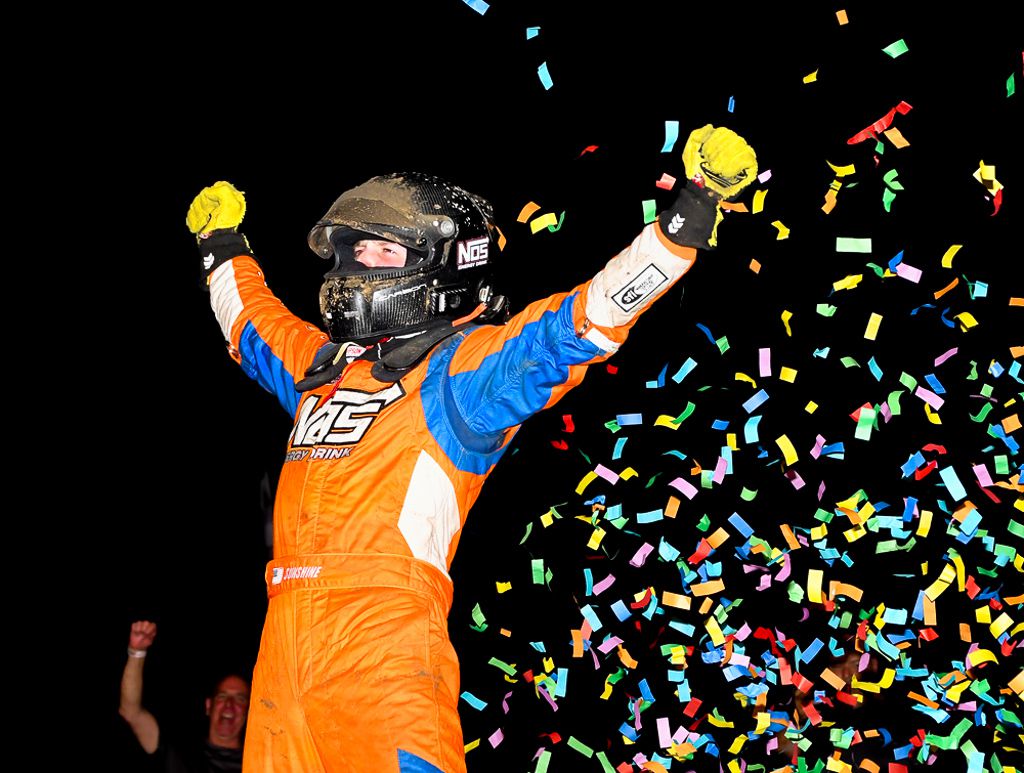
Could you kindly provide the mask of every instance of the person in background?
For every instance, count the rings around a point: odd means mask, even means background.
[[[155,623],[143,620],[132,623],[127,650],[128,655],[121,682],[119,713],[128,724],[142,748],[150,757],[154,769],[171,773],[224,773],[241,770],[244,737],[250,693],[250,684],[244,677],[230,673],[217,680],[211,693],[205,700],[206,713],[209,719],[206,739],[203,743],[185,744],[165,736],[155,716],[142,705],[144,664],[146,656],[156,637],[157,627]]]

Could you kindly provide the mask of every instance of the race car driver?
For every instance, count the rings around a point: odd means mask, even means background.
[[[721,201],[736,196],[757,174],[755,151],[733,130],[706,125],[690,134],[682,155],[688,180],[675,202],[588,282],[530,304],[509,319],[507,300],[495,289],[491,272],[498,253],[491,207],[486,200],[429,174],[401,173],[378,176],[342,194],[309,233],[309,247],[334,263],[319,292],[326,332],[293,316],[269,290],[245,237],[236,230],[245,213],[245,199],[230,183],[219,182],[195,196],[186,221],[198,238],[204,279],[230,354],[249,375],[275,395],[294,422],[277,491],[274,514],[274,558],[265,570],[270,600],[253,682],[244,771],[351,771],[459,773],[466,770],[458,712],[459,669],[446,624],[453,593],[448,572],[462,527],[485,479],[525,418],[555,403],[581,381],[588,367],[613,355],[640,314],[693,266],[698,250],[715,246]]]

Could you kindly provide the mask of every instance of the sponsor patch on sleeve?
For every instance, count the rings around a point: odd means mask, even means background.
[[[649,264],[626,285],[611,296],[613,301],[622,309],[627,312],[632,311],[644,301],[649,298],[663,285],[668,281],[668,277],[654,264]]]

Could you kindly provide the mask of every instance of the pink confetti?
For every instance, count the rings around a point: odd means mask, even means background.
[[[769,377],[771,374],[771,348],[759,348],[759,377]]]
[[[499,727],[488,739],[488,740],[492,747],[495,748],[502,742],[504,737],[501,729]]]
[[[610,574],[592,587],[595,595],[598,595],[609,588],[615,581],[615,576]]]
[[[594,472],[600,477],[606,480],[613,485],[618,482],[619,478],[618,474],[599,463],[595,468]]]
[[[601,651],[603,654],[607,654],[618,645],[623,643],[622,639],[616,636],[612,636],[611,638],[599,645],[597,649]]]
[[[656,721],[659,742],[659,746],[666,749],[670,747],[672,743],[669,719],[664,717],[659,717]]]
[[[698,491],[694,486],[684,479],[680,477],[678,477],[668,484],[668,485],[675,489],[691,500],[692,500]]]
[[[934,409],[939,410],[944,403],[944,399],[930,390],[920,386],[918,386],[915,391],[915,395],[922,399]]]
[[[979,483],[984,487],[989,487],[994,485],[989,473],[985,464],[984,463],[973,466],[973,470]]]
[[[953,356],[958,353],[958,347],[954,347],[949,350],[935,359],[934,366],[940,365]]]
[[[643,565],[649,555],[654,549],[652,545],[646,542],[636,553],[630,561],[630,564],[636,567],[639,567]]]
[[[913,283],[918,283],[920,280],[922,275],[922,271],[905,263],[902,262],[897,265],[895,272],[897,275]]]
[[[720,456],[716,465],[714,473],[712,477],[713,482],[720,484],[723,482],[729,464],[725,458]]]

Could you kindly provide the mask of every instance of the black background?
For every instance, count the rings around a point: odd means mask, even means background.
[[[634,2],[603,11],[593,4],[494,3],[483,17],[456,0],[355,11],[340,6],[315,14],[218,10],[91,48],[89,69],[67,74],[90,104],[81,131],[69,139],[81,168],[69,191],[108,224],[96,238],[98,285],[79,299],[90,333],[74,380],[91,389],[78,432],[89,439],[76,499],[53,484],[71,511],[82,494],[101,509],[74,519],[68,532],[83,561],[80,603],[72,604],[101,652],[96,662],[67,664],[97,674],[98,746],[105,758],[133,765],[132,740],[116,714],[117,690],[130,621],[155,619],[161,628],[146,671],[146,701],[168,726],[202,724],[200,701],[207,678],[228,665],[252,668],[264,610],[265,500],[278,472],[291,421],[230,361],[199,284],[197,260],[183,217],[194,194],[215,180],[228,179],[247,194],[246,233],[276,294],[298,315],[317,322],[317,291],[325,266],[305,247],[306,232],[340,192],[381,172],[410,168],[436,173],[492,200],[508,243],[499,272],[514,306],[587,280],[643,226],[643,199],[667,206],[672,196],[653,185],[663,172],[682,176],[679,154],[688,132],[708,122],[738,130],[756,147],[761,169],[771,173],[764,214],[728,216],[720,244],[637,325],[627,346],[563,402],[525,425],[473,509],[452,572],[457,592],[449,626],[463,666],[463,688],[490,702],[484,713],[461,704],[472,770],[531,770],[542,732],[562,733],[551,770],[600,769],[564,746],[570,733],[619,761],[658,749],[654,741],[623,749],[616,729],[629,715],[624,699],[596,700],[610,664],[597,673],[569,659],[569,629],[579,627],[583,568],[621,573],[642,539],[609,532],[609,557],[587,550],[583,500],[603,492],[629,515],[665,505],[667,481],[690,468],[660,453],[675,447],[712,466],[725,437],[710,422],[726,417],[742,442],[743,402],[753,391],[733,374],[746,372],[770,392],[760,443],[777,460],[774,438],[786,432],[799,449],[808,486],[800,493],[752,451],[738,454],[734,480],[697,498],[673,524],[641,533],[649,540],[663,533],[687,556],[699,538],[692,525],[706,512],[717,528],[736,509],[772,544],[783,545],[775,523],[812,527],[817,483],[828,477],[824,508],[864,487],[874,500],[900,501],[899,465],[925,442],[945,443],[965,483],[990,440],[969,420],[968,361],[1010,363],[1009,346],[1023,344],[1020,310],[1007,309],[1008,297],[1021,296],[1019,235],[1020,95],[1005,96],[1011,72],[1021,85],[1021,49],[1000,9],[977,3],[954,14],[846,3],[851,23],[840,27],[831,4],[806,9]],[[902,397],[907,418],[863,444],[847,415],[866,402],[884,402],[901,372],[939,373],[950,392],[941,428],[926,423],[915,398]],[[509,685],[487,661],[493,656],[536,671],[541,657],[526,643],[542,640],[559,667],[572,666],[569,695],[556,715],[525,684]],[[749,596],[737,618],[783,626],[804,645],[824,629],[793,626],[801,611],[780,592],[762,605],[727,550],[726,597]],[[904,100],[914,108],[895,122],[912,146],[873,157],[874,142],[845,142]],[[939,304],[973,312],[982,325],[967,333],[941,325],[935,310],[909,315],[958,274],[962,285]],[[851,570],[825,572],[869,588],[870,606],[885,598],[889,581],[867,549]],[[576,483],[597,463],[638,469],[638,478],[574,494]],[[626,599],[649,585],[678,591],[678,573],[651,565],[614,589]],[[532,234],[515,217],[530,200],[566,218],[560,232]],[[864,263],[886,264],[899,251],[926,274],[920,285],[876,277]],[[615,438],[603,423],[631,411],[645,414],[621,461],[610,462]],[[826,162],[857,165],[856,187],[842,190],[832,215],[819,210],[833,175]],[[981,159],[996,166],[1006,199],[997,217],[973,175]],[[757,377],[757,348],[771,346],[774,363],[799,369],[795,385]],[[729,689],[695,670],[694,694],[737,715]],[[812,462],[806,454],[818,433],[846,444],[847,460]],[[700,366],[682,385],[645,389],[666,364],[670,376],[690,355]],[[676,434],[649,426],[658,413],[678,414],[691,399],[699,409]],[[929,650],[933,670],[964,657],[955,632]],[[902,565],[941,564],[944,536],[921,546]],[[541,556],[556,575],[550,590],[530,585],[529,560]],[[836,253],[835,236],[872,237],[872,255]],[[882,208],[883,173],[895,167],[903,187],[888,214]],[[635,676],[657,681],[665,666],[655,650]],[[665,120],[680,121],[680,137],[672,153],[662,153]],[[830,296],[833,281],[864,272],[862,288]],[[912,606],[920,576],[897,591],[889,606]],[[963,279],[989,281],[989,298],[970,302]],[[958,345],[954,376],[934,368],[933,359]],[[480,602],[491,626],[483,634],[469,630],[471,609]],[[871,311],[885,315],[877,342],[862,338]],[[536,519],[554,504],[566,518],[544,531]],[[699,322],[731,343],[723,356],[696,326]],[[823,564],[797,552],[793,580]],[[938,261],[954,242],[966,245],[948,271]],[[901,37],[910,51],[895,60],[880,50]],[[881,386],[866,371],[873,354],[886,371]],[[831,320],[813,313],[822,301],[841,307]],[[739,501],[740,485],[760,490],[753,506]],[[656,629],[636,632],[639,647],[655,646]],[[546,91],[536,74],[545,61],[555,85]],[[485,739],[500,726],[507,740],[493,751]],[[1015,394],[1004,374],[996,393],[1004,401]],[[776,241],[775,218],[791,229],[789,240]],[[779,320],[783,309],[794,312],[792,337]],[[500,712],[503,692],[515,688],[508,716]],[[494,580],[512,580],[513,592],[496,595]],[[657,711],[676,703],[663,684]],[[812,417],[801,409],[812,398],[823,406]],[[842,368],[839,357],[854,356],[861,369]]]

